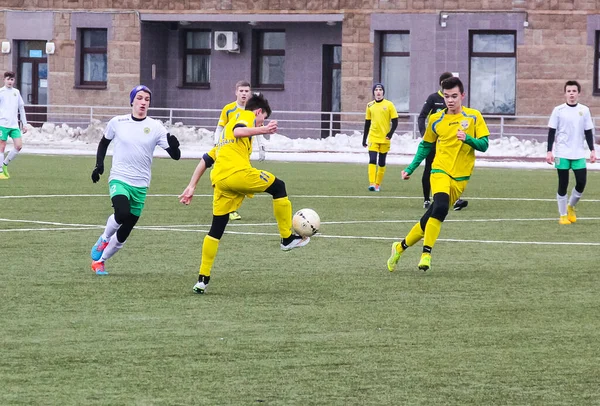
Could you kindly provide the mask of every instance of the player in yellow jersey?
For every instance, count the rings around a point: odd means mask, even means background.
[[[437,145],[430,178],[433,197],[433,203],[401,242],[393,242],[392,253],[387,262],[389,271],[394,271],[402,253],[423,238],[423,251],[418,268],[426,272],[431,266],[431,252],[440,233],[441,225],[448,213],[451,202],[456,201],[462,194],[472,173],[475,162],[475,150],[485,152],[488,148],[489,131],[480,111],[462,106],[462,102],[465,96],[464,87],[459,78],[453,77],[442,81],[442,91],[447,108],[430,116],[426,131],[411,164],[402,173],[403,179],[409,179],[413,172],[428,155],[433,144]]]
[[[211,227],[203,242],[198,281],[193,288],[194,293],[203,294],[210,279],[211,271],[218,249],[219,244],[229,220],[229,213],[238,209],[246,196],[251,196],[256,193],[265,192],[273,196],[273,210],[281,239],[280,248],[285,251],[306,245],[311,240],[292,233],[292,205],[288,197],[284,182],[267,171],[256,169],[251,166],[250,157],[252,150],[252,137],[261,134],[274,134],[277,130],[277,121],[271,121],[263,127],[264,120],[270,116],[271,109],[267,100],[261,94],[255,94],[246,103],[245,110],[238,112],[232,120],[225,126],[223,134],[216,148],[216,157],[211,176],[211,182],[214,188],[213,205],[213,217]],[[202,170],[202,161],[192,177],[192,182]]]
[[[221,137],[225,126],[237,112],[244,110],[246,102],[249,98],[251,94],[251,87],[249,82],[241,80],[237,82],[235,88],[236,101],[230,103],[224,106],[221,112],[218,124],[214,134],[214,144],[216,145]],[[264,144],[261,135],[255,137],[258,148],[259,156],[259,161],[264,161],[266,156]],[[240,220],[241,216],[236,212],[232,212],[230,215],[230,220]]]
[[[369,157],[368,173],[369,183],[368,190],[379,192],[382,181],[386,170],[386,156],[390,149],[391,139],[398,124],[398,115],[394,104],[388,100],[384,99],[385,88],[381,83],[376,83],[373,87],[373,93],[375,100],[368,103],[366,110],[366,116],[363,137],[363,146],[368,147]]]

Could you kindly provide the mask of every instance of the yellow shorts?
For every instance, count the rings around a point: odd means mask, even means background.
[[[238,210],[246,196],[252,198],[254,193],[259,193],[264,192],[268,187],[272,185],[276,177],[269,172],[253,168],[249,168],[241,171],[236,172],[224,179],[217,182],[213,185],[214,189],[213,202],[213,215],[218,216],[224,215]]]
[[[368,144],[368,151],[372,151],[383,154],[388,153],[390,149],[391,143],[389,140],[385,142],[372,142]]]
[[[462,195],[467,184],[469,180],[458,181],[452,178],[444,173],[431,173],[430,177],[430,181],[432,193],[433,197],[437,193],[447,193],[450,197],[450,206]]]

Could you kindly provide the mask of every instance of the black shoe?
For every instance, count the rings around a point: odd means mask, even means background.
[[[460,199],[458,199],[455,203],[453,208],[455,212],[456,211],[459,211],[467,207],[468,205],[468,201]]]

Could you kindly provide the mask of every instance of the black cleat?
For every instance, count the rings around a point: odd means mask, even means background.
[[[454,203],[454,205],[453,207],[454,211],[459,211],[467,207],[468,205],[468,201],[460,199],[459,199]]]

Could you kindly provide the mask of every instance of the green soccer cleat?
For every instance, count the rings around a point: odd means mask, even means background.
[[[431,254],[427,253],[423,253],[421,257],[420,261],[418,265],[418,268],[423,271],[427,271],[427,270],[431,269]]]
[[[398,252],[398,250],[399,246],[401,250],[401,243],[399,242],[393,242],[392,247],[391,256],[388,258],[387,263],[388,270],[391,272],[395,272],[396,266],[398,262],[399,261],[403,251]]]
[[[232,220],[230,221],[241,220],[242,217],[235,211],[230,213],[229,214],[229,219]]]
[[[10,174],[9,174],[7,165],[2,164],[4,165],[2,165],[3,172],[8,180],[9,177],[10,179]]]

